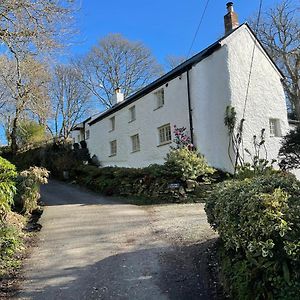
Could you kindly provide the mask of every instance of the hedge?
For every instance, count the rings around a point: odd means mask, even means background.
[[[267,175],[250,178],[241,181],[233,180],[224,183],[218,184],[207,200],[205,208],[209,222],[214,229],[218,231],[223,244],[221,256],[224,275],[231,294],[234,299],[299,299],[300,283],[300,183],[293,175],[279,172]]]

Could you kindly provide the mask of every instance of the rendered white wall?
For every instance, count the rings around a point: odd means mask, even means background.
[[[89,151],[91,155],[96,154],[102,165],[103,166],[111,166],[140,167],[147,166],[154,163],[162,164],[166,155],[170,149],[170,144],[159,146],[158,127],[168,123],[171,123],[171,131],[174,124],[180,127],[184,126],[189,129],[188,109],[187,100],[186,76],[184,73],[180,78],[178,77],[168,82],[168,86],[163,85],[165,96],[165,103],[163,107],[156,109],[156,102],[155,91],[152,92],[106,118],[94,124],[90,128],[90,138],[88,142]],[[139,133],[140,143],[140,151],[132,153],[131,136]],[[113,140],[117,140],[117,155],[109,158],[110,152],[110,146],[109,142]],[[136,121],[130,122],[129,108],[133,106],[134,104],[136,108]],[[110,132],[110,120],[111,116],[115,116],[115,130]]]
[[[227,131],[224,125],[224,114],[226,107],[230,104],[229,75],[227,65],[227,49],[223,47],[193,67],[190,72],[191,98],[193,114],[194,132],[194,142],[197,148],[205,157],[209,164],[217,168],[228,170],[230,169],[230,164],[227,149],[228,140]]]
[[[84,140],[84,134],[83,129],[79,130],[75,130],[71,131],[71,139],[76,141],[75,142],[75,143],[79,143],[80,141]]]
[[[278,71],[261,48],[257,42],[255,50],[253,65],[247,103],[245,112],[244,133],[244,147],[250,150],[254,154],[253,141],[253,135],[259,136],[262,128],[266,128],[266,143],[267,155],[268,160],[277,159],[278,153],[281,143],[281,137],[270,137],[269,122],[270,118],[280,119],[280,125],[282,136],[288,132],[289,128],[287,117],[287,112],[283,87],[281,83],[281,77]],[[243,113],[252,55],[255,41],[253,36],[245,24],[238,30],[223,41],[224,45],[227,49],[228,55],[229,83],[231,94],[231,106],[235,107],[239,122],[242,117]],[[250,161],[249,155],[245,154],[245,159]]]

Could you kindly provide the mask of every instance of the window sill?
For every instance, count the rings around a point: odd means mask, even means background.
[[[109,157],[113,157],[117,155],[118,154],[113,154],[109,155]]]
[[[162,106],[159,106],[152,110],[155,111],[163,107],[165,105],[160,105]]]
[[[130,123],[131,123],[135,121],[137,119],[133,119],[129,121],[127,122]]]
[[[173,142],[171,141],[167,141],[162,143],[158,145],[156,146],[159,147],[171,144]]]
[[[134,151],[132,151],[131,154],[138,152],[140,152],[140,149]]]

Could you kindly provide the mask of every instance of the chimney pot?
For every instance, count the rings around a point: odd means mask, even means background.
[[[123,101],[124,101],[124,94],[122,93],[120,88],[116,88],[115,91],[115,96],[114,94],[111,100],[111,102],[113,106]]]
[[[233,12],[233,2],[229,2],[226,4],[227,10],[229,12]]]
[[[231,32],[231,31],[239,26],[238,16],[234,11],[233,6],[233,2],[228,2],[226,5],[228,13],[224,16],[225,34],[227,34]]]

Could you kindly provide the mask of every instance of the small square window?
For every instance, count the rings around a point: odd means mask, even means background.
[[[110,118],[110,131],[114,131],[115,129],[115,116],[114,116]]]
[[[132,136],[131,135],[132,147],[132,152],[135,152],[140,151],[140,144],[139,135],[137,134]]]
[[[90,130],[86,130],[85,134],[85,138],[88,139],[90,138]]]
[[[164,89],[162,89],[164,88],[160,89],[154,93],[154,94],[156,98],[156,108],[160,108],[160,107],[164,106]]]
[[[279,119],[269,119],[270,136],[271,137],[279,137],[281,136],[281,132]]]
[[[170,143],[172,138],[171,133],[171,127],[169,123],[158,128],[159,136],[159,144],[162,145],[168,143]]]
[[[111,141],[110,144],[110,156],[115,156],[117,153],[117,141],[115,140],[113,141]]]
[[[129,118],[129,122],[131,122],[135,120],[136,118],[136,111],[135,106],[133,106],[129,108],[129,114],[130,114]]]

